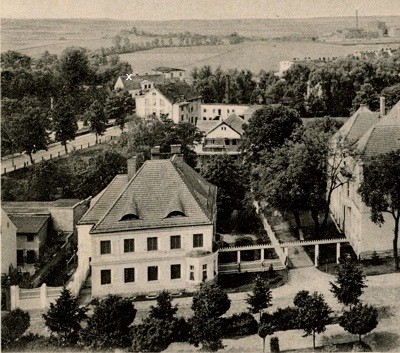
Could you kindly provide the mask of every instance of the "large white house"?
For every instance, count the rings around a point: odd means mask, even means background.
[[[356,254],[361,258],[369,258],[374,252],[382,256],[392,256],[394,229],[394,222],[392,217],[389,213],[384,214],[384,224],[380,227],[372,222],[370,218],[370,208],[363,203],[357,191],[363,177],[363,165],[372,157],[384,153],[400,149],[400,101],[395,105],[388,114],[384,116],[384,101],[380,113],[371,112],[366,106],[362,106],[343,126],[333,138],[345,138],[353,143],[360,153],[360,158],[346,158],[346,168],[350,168],[353,174],[353,180],[336,189],[333,193],[330,208],[333,218],[349,240]]]
[[[90,208],[78,224],[78,271],[85,273],[91,266],[92,296],[103,296],[109,294],[122,294],[126,295],[153,292],[165,289],[170,291],[191,290],[203,282],[214,281],[218,273],[217,252],[213,251],[216,216],[216,187],[209,183],[184,162],[181,154],[176,154],[169,159],[157,159],[147,160],[136,172],[136,157],[128,160],[128,175],[117,175],[109,185],[94,199]]]
[[[149,116],[154,116],[160,118],[161,116],[165,116],[177,123],[182,122],[189,122],[195,125],[200,115],[201,103],[201,96],[196,92],[185,82],[170,82],[163,85],[157,85],[144,94],[135,97],[136,105],[136,114],[138,117],[145,118]]]

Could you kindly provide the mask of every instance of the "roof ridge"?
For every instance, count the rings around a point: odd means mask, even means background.
[[[136,179],[137,176],[141,171],[145,165],[148,161],[145,161],[142,165],[137,171],[130,181],[129,179],[127,185],[124,187],[120,193],[117,198],[114,199],[110,206],[100,219],[99,219],[95,225],[92,229],[93,230],[95,230],[110,212],[111,210],[117,202],[122,196],[134,179]],[[109,186],[111,184],[110,182]]]

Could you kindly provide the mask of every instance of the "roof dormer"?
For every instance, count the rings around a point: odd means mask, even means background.
[[[171,199],[171,200],[168,206],[168,208],[166,214],[164,218],[181,217],[186,217],[186,214],[181,200],[178,194]]]
[[[138,207],[136,202],[133,197],[130,197],[126,203],[125,203],[123,208],[122,215],[119,220],[119,221],[123,221],[134,220],[140,219]]]

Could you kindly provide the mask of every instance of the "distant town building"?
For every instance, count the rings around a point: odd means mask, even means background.
[[[336,139],[344,137],[348,141],[352,142],[361,154],[359,158],[347,158],[345,168],[350,168],[354,175],[354,179],[333,191],[330,207],[332,215],[338,226],[349,240],[356,254],[361,258],[370,258],[375,251],[379,256],[392,256],[393,224],[391,215],[384,212],[385,223],[380,227],[371,221],[370,208],[363,203],[357,191],[363,177],[363,165],[370,157],[396,150],[400,148],[400,101],[395,105],[387,115],[385,115],[384,98],[381,98],[381,106],[380,113],[371,112],[365,105],[360,107],[339,130],[333,138],[333,144]]]
[[[172,82],[162,85],[157,85],[144,94],[135,97],[136,105],[136,113],[138,117],[145,118],[150,116],[154,116],[158,118],[162,116],[167,117],[176,123],[183,122],[189,122],[195,125],[199,118],[201,106],[201,97],[198,92],[194,91],[193,88],[184,82]]]
[[[114,86],[114,90],[118,91],[119,90],[123,90],[127,91],[131,94],[134,99],[136,95],[143,94],[148,91],[152,88],[154,88],[156,84],[162,84],[166,82],[165,77],[160,74],[154,75],[150,75],[144,74],[146,75],[139,75],[123,76],[119,76]]]
[[[85,274],[91,267],[92,283],[92,295],[96,297],[111,294],[129,294],[154,293],[164,289],[170,291],[193,290],[203,282],[213,282],[218,274],[217,252],[212,250],[215,233],[217,188],[198,174],[184,162],[179,146],[171,146],[172,157],[168,159],[159,159],[158,151],[153,151],[152,160],[148,160],[137,170],[135,156],[128,161],[128,174],[116,176],[110,184],[96,197],[87,213],[83,216],[78,225],[78,270]]]
[[[163,67],[158,67],[152,70],[154,74],[159,75],[163,75],[166,79],[171,80],[184,81],[185,79],[185,70],[177,68]]]

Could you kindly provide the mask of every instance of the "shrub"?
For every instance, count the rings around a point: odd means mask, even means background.
[[[81,338],[83,342],[88,348],[95,349],[122,347],[126,347],[130,345],[130,326],[136,315],[136,310],[130,299],[121,297],[117,295],[110,295],[103,299],[96,299],[92,301],[94,308],[94,313],[87,321],[87,327],[81,331]]]
[[[1,333],[2,344],[5,348],[10,345],[23,335],[23,333],[27,330],[30,325],[30,317],[29,313],[18,308],[9,312],[9,313],[2,317],[1,322]]]
[[[172,339],[172,342],[186,342],[189,340],[191,328],[189,324],[186,320],[185,318],[181,317],[175,319],[173,331],[171,339]]]
[[[271,337],[270,342],[270,352],[272,353],[276,353],[280,352],[279,344],[279,340],[278,337]]]
[[[298,310],[297,308],[288,306],[289,307],[282,308],[278,308],[272,315],[272,321],[277,331],[282,331],[294,329],[299,329],[298,318]]]
[[[164,350],[168,347],[170,343],[173,330],[172,324],[168,322],[158,319],[148,317],[139,324],[134,326],[131,331],[132,339],[132,347],[134,351],[156,352],[160,352]]]
[[[247,312],[243,312],[239,314],[235,314],[230,317],[223,319],[222,324],[223,331],[223,335],[225,338],[239,336],[252,335],[257,333],[258,328],[258,324],[253,315]]]

